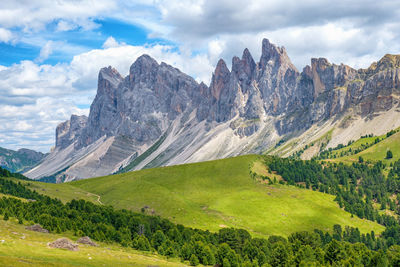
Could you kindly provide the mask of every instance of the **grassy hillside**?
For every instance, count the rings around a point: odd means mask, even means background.
[[[49,248],[47,243],[52,242],[57,239],[65,236],[41,233],[25,230],[25,226],[16,224],[16,221],[6,221],[0,220],[0,265],[3,266],[186,266],[176,261],[168,261],[164,258],[131,249],[109,244],[99,244],[99,247],[93,247],[86,245],[79,244],[79,251],[70,251],[61,249]],[[72,235],[67,237],[73,240],[77,240]]]
[[[221,160],[144,170],[116,175],[78,181],[66,184],[52,185],[41,183],[30,183],[32,187],[42,193],[58,197],[64,200],[83,196],[93,201],[98,201],[97,194],[101,203],[116,207],[139,211],[143,208],[148,215],[153,213],[188,226],[216,231],[223,227],[244,228],[256,235],[281,235],[285,236],[296,231],[319,229],[330,231],[334,224],[347,225],[357,227],[363,232],[375,231],[380,233],[384,228],[375,223],[357,218],[351,218],[350,214],[344,211],[333,201],[334,196],[290,186],[277,185],[269,186],[253,180],[249,174],[254,162],[258,160],[258,156],[251,155]]]
[[[31,189],[37,191],[38,193],[47,195],[53,198],[57,198],[64,202],[69,201],[73,199],[82,199],[96,203],[98,203],[98,196],[94,194],[79,188],[68,183],[63,183],[59,184],[39,182],[33,181],[28,181],[20,180],[18,181],[27,186]]]
[[[336,151],[335,152],[339,157],[335,159],[329,159],[329,161],[338,162],[344,162],[351,163],[359,160],[360,155],[364,160],[377,161],[381,160],[385,163],[390,163],[396,161],[400,159],[400,132],[398,132],[381,141],[358,153],[357,154],[340,157],[341,151],[346,151],[350,148],[355,149],[361,146],[362,144],[373,143],[377,137],[373,137],[363,138],[358,140],[349,146]],[[393,159],[386,159],[386,154],[388,150],[391,150],[393,154]]]

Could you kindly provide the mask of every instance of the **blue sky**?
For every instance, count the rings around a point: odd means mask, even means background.
[[[101,48],[105,41],[111,36],[122,42],[133,45],[142,45],[151,42],[167,43],[161,39],[153,38],[148,38],[149,33],[145,28],[130,24],[114,19],[97,19],[93,20],[98,26],[94,29],[89,31],[78,28],[67,31],[56,31],[58,21],[52,21],[38,34],[37,32],[27,33],[23,33],[17,28],[13,30],[21,35],[21,41],[14,43],[0,43],[0,65],[7,66],[17,63],[23,60],[34,60],[39,56],[42,46],[43,41],[50,41],[62,43],[68,48],[64,51],[62,47],[55,47],[53,52],[41,63],[46,64],[54,64],[71,61],[74,55],[86,52],[97,48]]]
[[[355,68],[366,67],[387,53],[400,54],[400,2],[393,0],[374,1],[370,0],[337,1],[253,0],[246,1],[234,0],[156,0],[74,0],[34,0],[28,1],[17,0],[0,2],[0,147],[17,149],[25,147],[46,152],[54,145],[56,125],[68,119],[73,114],[89,114],[89,107],[96,93],[97,77],[100,68],[110,65],[114,67],[123,75],[127,75],[130,65],[143,53],[149,54],[157,60],[169,63],[195,78],[208,84],[218,58],[223,58],[229,66],[233,56],[238,55],[247,47],[257,62],[261,51],[261,39],[266,38],[280,46],[285,46],[290,58],[299,70],[309,63],[312,57],[326,57],[330,62],[347,64]]]

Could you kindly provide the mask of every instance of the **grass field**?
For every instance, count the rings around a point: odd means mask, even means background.
[[[70,183],[55,184],[51,183],[38,182],[19,180],[18,181],[41,194],[44,194],[54,198],[58,198],[64,202],[68,201],[72,199],[83,199],[88,201],[97,202],[97,196],[93,194],[81,189],[71,185]]]
[[[25,230],[25,226],[19,225],[14,221],[4,221],[0,219],[0,266],[186,266],[175,259],[167,260],[162,257],[148,253],[148,254],[131,249],[109,244],[99,244],[99,247],[93,247],[86,245],[79,244],[79,251],[72,251],[61,249],[50,248],[47,244],[48,243],[65,236],[41,233]],[[66,236],[72,240],[76,240],[78,237]]]
[[[256,236],[279,235],[286,236],[295,231],[307,230],[311,231],[316,228],[323,230],[331,230],[334,224],[348,225],[359,228],[361,232],[368,232],[373,230],[377,233],[381,232],[384,228],[376,223],[356,218],[339,208],[337,203],[333,201],[334,196],[290,186],[278,185],[265,185],[253,180],[249,175],[250,169],[259,159],[257,155],[251,155],[221,160],[144,170],[97,178],[88,179],[59,185],[30,182],[30,186],[43,193],[58,197],[64,201],[82,196],[92,201],[97,201],[97,194],[102,203],[139,212],[141,208],[147,206],[146,212],[150,214],[156,214],[187,226],[216,231],[223,227],[232,227],[246,229]],[[262,172],[262,167],[257,163],[256,169]]]
[[[344,153],[349,151],[350,149],[354,151],[360,148],[364,145],[370,144],[374,144],[375,140],[375,139],[380,138],[375,136],[373,137],[369,137],[361,138],[357,140],[348,146],[346,146],[340,149],[334,150],[331,152],[332,156],[337,155],[335,156],[340,157],[341,153]]]
[[[400,132],[397,132],[384,140],[370,147],[365,150],[353,155],[345,156],[334,159],[330,159],[327,161],[337,162],[341,162],[350,163],[358,161],[359,157],[362,156],[364,160],[377,161],[381,160],[385,163],[390,163],[396,161],[400,159]],[[374,141],[376,137],[366,138],[360,139],[352,144],[350,147],[355,147],[359,146],[363,143],[369,142],[369,143]],[[388,150],[391,150],[393,154],[393,159],[386,159],[386,154]],[[339,149],[336,153],[340,153]],[[347,147],[342,149],[348,149]]]

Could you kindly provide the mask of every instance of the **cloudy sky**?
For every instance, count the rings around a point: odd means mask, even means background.
[[[90,105],[96,93],[98,69],[112,64],[121,74],[126,75],[131,64],[143,53],[151,54],[156,60],[166,62],[208,84],[215,65],[219,58],[224,58],[229,64],[233,55],[240,55],[247,46],[257,62],[260,55],[262,38],[266,38],[280,46],[285,46],[293,62],[300,71],[309,62],[311,57],[326,57],[330,62],[347,64],[355,68],[366,67],[387,53],[400,54],[400,5],[399,1],[354,0],[350,1],[294,0],[199,0],[195,1],[175,0],[126,0],[16,0],[0,2],[0,146],[13,149],[25,147],[46,152],[54,145],[55,125],[69,118],[71,114],[88,114]]]

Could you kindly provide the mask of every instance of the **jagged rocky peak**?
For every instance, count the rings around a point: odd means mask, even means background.
[[[56,148],[62,149],[67,147],[71,144],[80,136],[82,131],[86,126],[88,121],[88,117],[84,115],[80,116],[76,115],[72,115],[70,119],[58,125],[56,129]]]
[[[247,48],[243,51],[242,60],[237,57],[233,57],[232,62],[232,73],[235,73],[238,77],[240,81],[247,80],[251,79],[255,73],[256,67],[257,67],[255,62],[251,54]]]
[[[279,47],[274,44],[270,43],[271,42],[267,39],[263,39],[262,44],[262,52],[259,64],[261,69],[264,69],[267,64],[274,66],[277,65],[277,68],[278,67],[282,65],[287,65],[287,67],[297,71],[296,67],[293,65],[288,56],[285,48],[283,47]]]
[[[129,74],[129,78],[130,82],[153,82],[152,78],[154,78],[154,73],[157,72],[159,65],[155,59],[146,54],[144,54],[136,59],[136,61],[131,65]]]
[[[120,74],[116,69],[110,66],[108,67],[103,68],[99,71],[98,80],[98,86],[97,95],[108,95],[111,97],[115,97],[117,87],[118,87],[119,83],[123,81],[123,77]]]
[[[110,82],[119,83],[123,78],[117,70],[111,66],[110,66],[102,68],[99,72],[99,80],[106,80]]]
[[[117,99],[118,93],[118,88],[124,79],[116,69],[110,66],[100,69],[98,77],[98,86],[96,95],[94,100],[90,107],[90,111],[87,125],[80,136],[77,146],[80,147],[86,146],[95,141],[102,136],[112,134],[115,129],[116,124],[119,122],[117,112],[117,107],[118,103]]]
[[[212,95],[217,101],[220,99],[220,95],[223,88],[225,86],[228,84],[230,77],[230,72],[224,60],[220,59],[217,64],[215,71],[214,71],[210,86]]]
[[[99,88],[98,93],[91,107],[88,126],[85,132],[83,143],[88,144],[103,136],[125,136],[140,145],[144,143],[156,140],[165,132],[170,125],[171,121],[181,114],[187,111],[187,108],[193,109],[193,100],[198,83],[191,77],[181,72],[177,69],[165,63],[157,64],[159,63],[148,55],[142,55],[131,65],[129,75],[127,78],[118,77],[114,87],[109,89],[116,94],[102,94],[110,90],[104,90]]]

